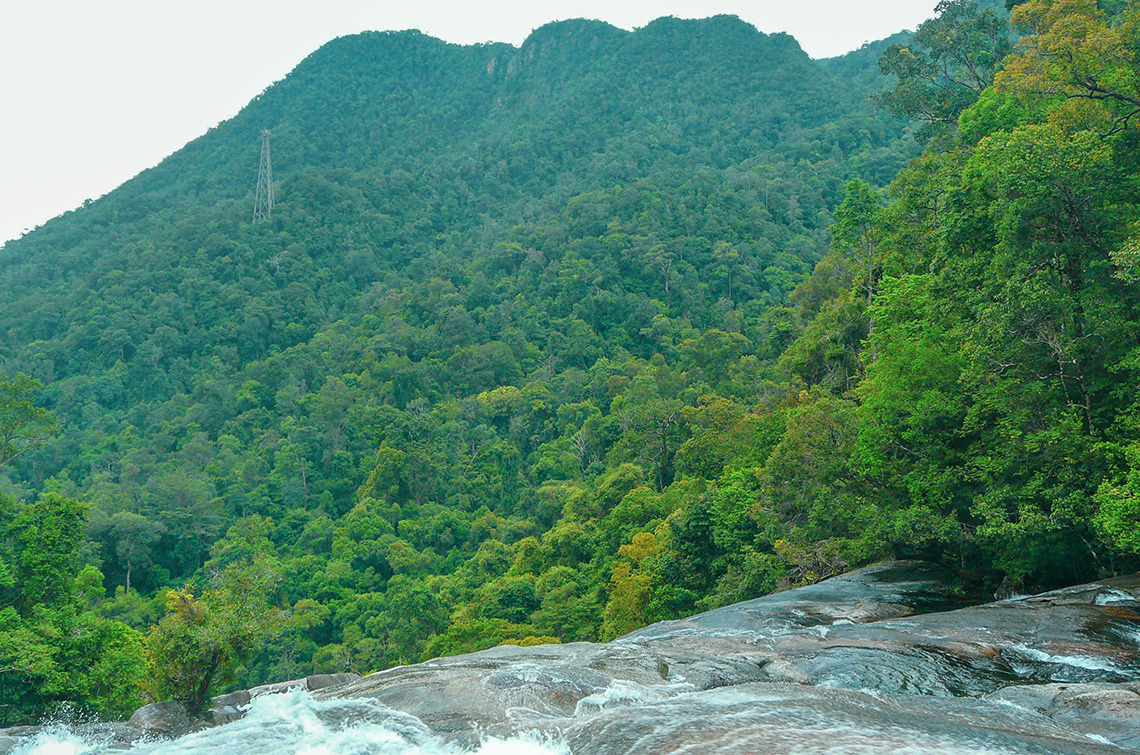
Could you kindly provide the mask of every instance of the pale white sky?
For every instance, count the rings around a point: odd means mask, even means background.
[[[598,18],[631,30],[661,16],[703,17],[720,13],[736,14],[765,32],[789,31],[814,58],[839,54],[919,23],[932,14],[936,0],[701,0],[467,0],[324,0],[320,2],[217,0],[0,0],[0,243],[112,189],[238,111],[266,86],[283,77],[305,56],[333,37],[360,31],[415,28],[457,44],[500,40],[518,45],[535,28],[550,21],[577,17]]]

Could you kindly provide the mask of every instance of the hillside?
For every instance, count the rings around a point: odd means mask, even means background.
[[[455,46],[412,32],[355,35],[328,43],[234,117],[109,195],[0,248],[1,371],[40,380],[35,399],[61,422],[60,431],[1,471],[0,618],[22,656],[0,698],[15,720],[60,699],[86,699],[106,711],[128,709],[121,680],[137,678],[154,697],[185,695],[184,665],[225,670],[198,683],[197,704],[211,688],[332,671],[364,671],[501,644],[609,639],[646,624],[826,577],[889,556],[942,561],[970,592],[1059,586],[1136,565],[1136,445],[1135,130],[1131,121],[1135,8],[1079,10],[1092,38],[1068,39],[1043,0],[1016,9],[1023,44],[1012,51],[1005,18],[960,0],[919,30],[831,61],[811,61],[789,36],[762,34],[735,18],[660,19],[633,33],[582,20],[539,28],[523,45]],[[1081,52],[1061,59],[1113,63],[1105,84],[1120,97],[1041,98],[1043,87],[1076,86],[1042,49]],[[271,129],[278,204],[270,221],[251,222],[260,129]],[[902,107],[931,104],[923,127],[874,110],[867,97],[887,88]],[[82,690],[59,665],[87,657],[96,634],[108,649]],[[195,658],[186,643],[216,630],[232,643]],[[880,55],[896,63],[897,81],[872,78]]]
[[[359,606],[303,640],[294,664],[327,666],[345,637],[392,612],[358,602],[386,599],[389,580],[423,591],[428,579],[508,558],[514,543],[552,528],[569,501],[662,490],[678,475],[677,452],[704,394],[728,380],[749,397],[769,381],[764,367],[798,328],[785,304],[829,246],[828,228],[847,179],[859,176],[882,186],[917,149],[903,123],[873,111],[866,98],[867,57],[835,78],[786,35],[764,35],[732,16],[695,21],[662,18],[633,33],[592,21],[565,21],[537,29],[523,45],[456,46],[414,32],[361,34],[331,41],[228,121],[111,193],[0,248],[0,326],[4,372],[29,374],[44,383],[43,400],[62,423],[62,432],[8,471],[8,494],[25,501],[44,488],[92,502],[82,559],[100,568],[108,591],[132,587],[105,610],[143,628],[158,608],[137,601],[227,560],[222,534],[248,530],[259,548],[295,554],[283,600],[315,599],[318,613]],[[435,652],[536,633],[595,637],[604,596],[583,589],[580,626],[533,628],[529,623],[541,600],[533,584],[511,585],[520,604],[460,625],[470,638]],[[392,648],[368,650],[358,663],[379,666],[415,654],[465,598],[443,595],[430,587],[434,608]],[[277,203],[271,222],[251,223],[260,132],[271,129]],[[742,374],[686,379],[658,394],[646,370],[704,365],[722,355],[752,359]],[[664,402],[675,417],[651,451],[620,408]],[[587,540],[566,547],[603,571],[625,536],[615,530],[600,551]],[[655,503],[624,526],[641,529],[671,509]],[[252,679],[292,673],[270,657]],[[349,570],[329,584],[328,558]],[[372,534],[344,536],[362,516]],[[468,594],[487,578],[466,578]]]
[[[773,288],[779,301],[821,255],[824,227],[846,177],[856,172],[884,184],[893,174],[906,150],[893,149],[899,125],[869,117],[863,98],[827,76],[786,36],[767,37],[733,18],[694,22],[662,19],[633,34],[594,22],[565,22],[538,29],[522,47],[450,45],[415,33],[367,34],[330,42],[232,119],[104,198],[4,247],[0,322],[9,336],[7,366],[54,381],[108,370],[121,355],[126,363],[163,327],[171,327],[185,341],[165,354],[187,359],[197,371],[224,347],[238,350],[236,359],[220,355],[232,368],[304,341],[351,309],[356,298],[385,272],[401,272],[431,251],[466,264],[497,244],[525,241],[537,219],[605,201],[591,194],[638,186],[671,193],[670,204],[703,176],[720,191],[731,191],[739,205],[725,222],[762,224],[776,250],[761,250],[748,268],[751,299]],[[271,128],[280,207],[273,225],[254,228],[249,220],[261,128]],[[728,289],[713,282],[703,259],[676,271],[713,290],[681,305],[685,316],[699,316]],[[153,298],[169,294],[187,307],[187,286],[197,288],[194,317],[211,324],[202,332],[181,312],[169,312]],[[272,320],[260,343],[247,343],[240,333],[245,315],[257,318],[258,302]],[[766,196],[766,218],[748,218],[759,192]],[[127,390],[124,406],[156,397]],[[729,189],[719,180],[725,171],[740,175]],[[131,300],[102,296],[117,285]],[[104,347],[113,332],[121,348]],[[297,283],[284,303],[277,294]],[[269,276],[266,259],[281,262]],[[320,270],[335,280],[314,282]],[[747,242],[762,234],[747,228]]]
[[[53,484],[97,503],[94,519],[125,507],[163,527],[160,574],[185,575],[199,567],[224,521],[249,513],[278,515],[314,497],[334,516],[351,509],[381,437],[338,416],[330,429],[306,420],[324,391],[347,389],[337,413],[359,404],[341,379],[347,366],[375,381],[368,401],[400,413],[508,385],[542,385],[613,359],[648,358],[709,327],[747,332],[761,349],[787,327],[767,315],[806,275],[828,246],[827,226],[846,179],[857,174],[882,184],[912,149],[898,122],[873,115],[858,88],[828,76],[787,35],[766,36],[733,17],[697,21],[663,18],[632,34],[598,22],[567,21],[540,28],[521,46],[453,46],[413,32],[364,34],[329,42],[235,117],[107,196],[5,246],[0,254],[0,327],[6,335],[4,368],[43,380],[48,404],[68,430],[16,468],[12,492]],[[278,207],[271,223],[250,223],[259,129],[272,129]],[[537,448],[579,428],[537,427],[512,443],[521,460],[519,488],[532,496],[547,474],[533,471]],[[301,420],[308,430],[307,448],[288,451],[305,470],[280,474],[282,423]],[[239,443],[246,474],[240,483],[215,463],[220,441]],[[185,507],[166,504],[170,486],[214,513],[187,532]],[[488,437],[472,442],[468,458],[505,440],[503,431],[479,422]],[[457,484],[447,473],[426,497],[448,504]],[[500,509],[499,492],[487,491],[463,507]],[[186,444],[205,447],[197,459],[184,458]]]

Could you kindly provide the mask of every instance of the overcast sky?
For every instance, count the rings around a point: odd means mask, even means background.
[[[0,243],[113,188],[162,159],[219,122],[233,116],[260,91],[289,72],[302,58],[333,37],[360,31],[415,28],[457,44],[500,40],[518,45],[531,30],[549,21],[576,17],[599,18],[630,30],[664,14],[690,18],[733,13],[766,32],[787,31],[815,58],[835,55],[917,24],[931,15],[936,0],[702,0],[483,0],[344,0],[259,2],[221,0],[0,0]]]

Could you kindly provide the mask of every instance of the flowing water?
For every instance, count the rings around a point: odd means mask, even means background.
[[[895,563],[866,569],[816,585],[649,627],[609,643],[500,648],[386,671],[310,694],[299,690],[253,698],[244,719],[168,741],[147,741],[123,724],[47,728],[17,741],[13,755],[64,755],[111,752],[237,755],[241,753],[424,755],[659,755],[663,753],[849,755],[880,753],[1009,754],[1140,753],[1140,580],[1122,580],[976,606],[963,606],[933,571],[917,564]]]
[[[270,753],[277,755],[458,755],[463,752],[478,755],[567,755],[566,747],[541,736],[523,736],[504,739],[489,737],[473,748],[464,748],[446,742],[434,735],[418,719],[369,700],[316,700],[305,691],[295,690],[284,694],[268,695],[254,699],[245,718],[225,726],[196,732],[172,741],[135,741],[128,751],[142,755],[237,755],[247,753]],[[54,726],[46,729],[11,751],[10,755],[89,755],[122,751],[114,739],[74,727]]]

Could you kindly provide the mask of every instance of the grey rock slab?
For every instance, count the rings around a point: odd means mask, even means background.
[[[147,704],[136,711],[127,722],[129,726],[146,734],[155,735],[166,738],[174,738],[182,736],[192,729],[194,723],[188,715],[185,707],[182,703],[170,701]]]
[[[851,623],[864,623],[929,611],[960,607],[965,602],[955,589],[948,585],[948,574],[943,570],[919,561],[891,561],[850,572],[812,585],[775,593],[678,620],[660,622],[630,633],[621,639],[642,640],[691,633],[704,634],[744,632],[772,636],[798,632],[843,621]]]
[[[238,707],[248,705],[253,697],[249,690],[238,690],[233,692],[222,695],[216,696],[211,700],[211,705],[216,708],[229,707]]]
[[[293,689],[299,689],[313,691],[350,683],[361,678],[359,674],[344,673],[336,674],[318,674],[296,679],[262,685],[246,690],[251,697],[267,694],[275,694],[287,692]]]
[[[302,678],[260,685],[247,690],[251,697],[255,697],[268,694],[278,694],[287,692],[294,689],[307,689],[307,683],[305,678]]]
[[[305,677],[305,688],[310,691],[319,690],[351,683],[361,678],[361,674],[349,673],[336,673],[332,674],[318,674]]]
[[[661,755],[697,752],[707,755],[762,755],[846,753],[873,755],[892,753],[986,753],[990,755],[1103,755],[1120,752],[1119,748],[1099,742],[1036,714],[968,699],[941,700],[934,706],[923,698],[870,695],[864,692],[780,684],[751,684],[674,696],[664,700],[639,702],[607,710],[585,720],[569,723],[564,736],[572,752],[594,755]]]
[[[996,752],[1101,752],[1097,729],[1112,725],[1111,740],[1123,743],[1140,733],[1140,722],[1130,718],[1132,688],[1091,688],[1066,698],[1066,713],[1052,715],[999,698],[979,699],[1011,685],[1074,679],[1112,685],[1140,679],[1137,644],[1140,606],[1129,583],[1095,584],[978,606],[964,606],[953,590],[942,586],[940,571],[914,562],[890,562],[812,585],[675,621],[656,624],[605,644],[580,643],[523,648],[510,646],[384,671],[327,692],[330,697],[366,697],[417,716],[436,733],[468,743],[477,731],[503,736],[529,728],[573,733],[589,744],[584,752],[607,752],[605,743],[584,733],[599,725],[609,732],[629,729],[615,742],[685,740],[685,735],[657,721],[672,733],[660,740],[645,729],[665,710],[669,720],[688,721],[696,738],[714,736],[677,706],[722,704],[733,691],[818,690],[802,700],[825,721],[825,708],[833,703],[845,710],[873,704],[885,709],[905,709],[917,727],[940,723],[940,711],[998,722],[982,742]],[[756,708],[707,715],[748,718],[769,707],[766,716],[782,715],[763,698]],[[967,728],[937,734],[958,748],[967,747]],[[747,749],[748,743],[726,729],[725,741]],[[616,712],[636,708],[645,719]],[[1020,720],[1019,729],[1006,729],[1011,717]],[[766,724],[754,723],[751,730],[767,733]],[[1020,739],[1026,750],[1008,743]]]
[[[1002,702],[1034,711],[1085,733],[1098,736],[1129,749],[1140,749],[1140,685],[1133,683],[1090,683],[1074,684],[1052,683],[1035,685],[1020,685],[1004,688],[987,696],[988,700]]]

